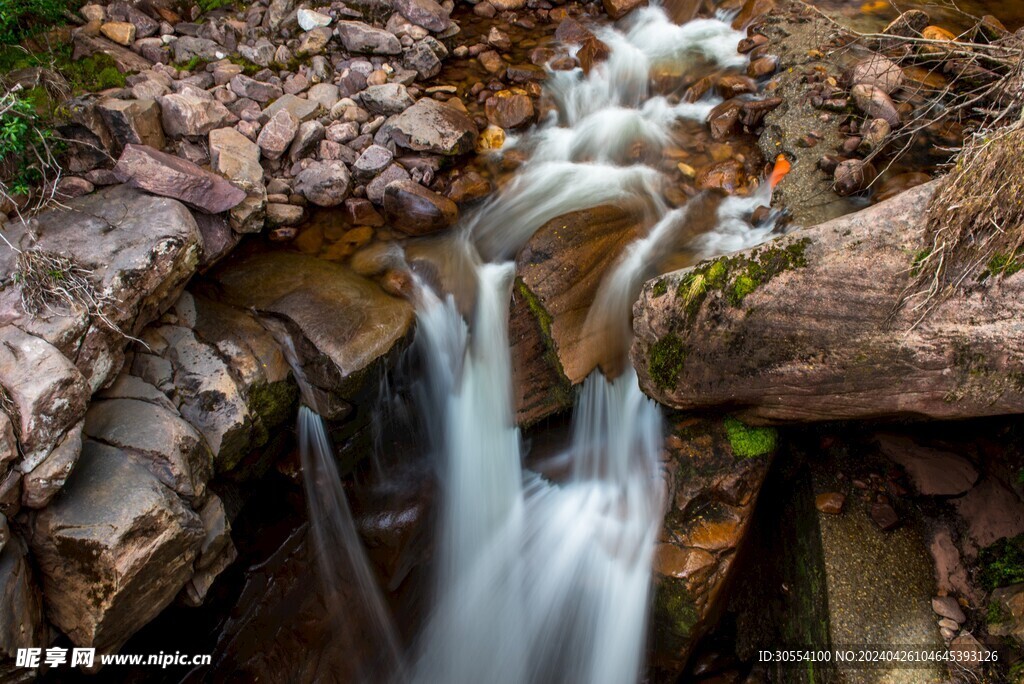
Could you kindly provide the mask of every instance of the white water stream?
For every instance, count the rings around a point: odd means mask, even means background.
[[[530,160],[504,189],[463,224],[462,239],[479,258],[470,277],[478,284],[470,322],[466,323],[454,298],[420,286],[417,314],[417,347],[426,373],[417,397],[442,492],[436,606],[404,668],[396,668],[393,679],[426,684],[627,683],[640,678],[647,630],[652,554],[664,507],[657,464],[663,441],[659,407],[642,394],[627,358],[630,307],[661,253],[687,239],[688,207],[670,210],[661,198],[666,178],[655,168],[630,161],[629,152],[638,144],[662,148],[679,118],[703,121],[717,101],[675,104],[649,91],[652,70],[669,63],[678,72],[697,59],[728,67],[742,67],[746,59],[735,52],[742,35],[718,20],[698,20],[674,26],[659,7],[640,9],[618,27],[601,29],[598,36],[612,48],[609,59],[584,76],[581,71],[552,73],[546,85],[557,104],[558,114],[509,144],[527,149]],[[628,250],[600,287],[586,324],[618,346],[626,371],[611,381],[595,370],[578,392],[568,453],[572,476],[557,484],[523,468],[524,449],[516,423],[507,325],[516,254],[542,224],[562,214],[609,203],[633,202],[650,208],[654,226]],[[716,228],[688,245],[703,256],[743,248],[767,239],[771,226],[752,228],[745,217],[771,197],[766,187],[749,198],[728,199],[717,205]]]

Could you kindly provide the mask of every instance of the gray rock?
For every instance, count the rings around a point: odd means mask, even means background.
[[[394,156],[392,152],[384,147],[375,144],[366,148],[353,165],[352,170],[357,180],[361,182],[366,182],[370,180],[389,166]]]
[[[210,213],[218,213],[229,210],[245,199],[246,193],[223,178],[183,159],[140,145],[127,145],[115,168],[115,172],[120,180],[129,185],[157,195],[174,198],[200,210]]]
[[[211,98],[204,98],[191,93],[182,92],[163,96],[158,99],[161,110],[161,118],[164,132],[171,137],[194,136],[206,135],[213,129],[229,126],[238,119],[222,104]]]
[[[305,121],[311,119],[316,113],[319,106],[317,102],[289,94],[285,94],[263,110],[259,120],[265,123],[275,116],[279,111],[284,110],[289,112],[300,121]]]
[[[883,119],[894,128],[900,125],[900,117],[893,101],[882,89],[870,84],[859,84],[852,87],[851,92],[858,108],[865,112],[869,117]]]
[[[386,187],[393,182],[405,181],[410,180],[411,176],[402,166],[396,163],[392,163],[374,179],[368,184],[366,189],[367,197],[372,203],[379,205],[383,203]]]
[[[238,49],[241,56],[247,60],[262,67],[269,67],[275,58],[276,46],[271,42],[265,38],[259,38],[253,45],[243,44],[239,45]]]
[[[331,28],[320,27],[305,33],[300,37],[298,45],[296,49],[296,55],[302,57],[322,54],[329,42],[333,34]]]
[[[116,398],[94,402],[86,415],[85,432],[89,438],[117,448],[130,460],[148,470],[165,485],[187,500],[198,500],[206,493],[206,483],[212,472],[212,460],[210,452],[200,434],[174,410],[159,403],[133,398]]]
[[[201,520],[147,470],[132,462],[116,448],[87,441],[78,464],[62,495],[32,520],[30,545],[41,575],[49,618],[78,646],[114,651],[169,604],[192,574],[192,565],[204,535]]]
[[[44,508],[64,485],[78,460],[81,449],[83,424],[81,422],[68,430],[62,441],[36,466],[22,477],[22,505],[28,508]]]
[[[300,224],[305,217],[305,211],[302,207],[294,205],[281,203],[271,203],[267,204],[266,219],[268,227],[293,226]]]
[[[215,61],[223,58],[227,55],[224,47],[209,39],[189,36],[179,36],[171,45],[176,63],[187,62],[194,58],[209,61]]]
[[[310,31],[316,28],[329,26],[333,19],[328,15],[301,7],[297,12],[297,21],[300,27],[304,31]]]
[[[274,114],[262,129],[257,139],[257,143],[262,151],[264,157],[271,159],[279,159],[291,144],[299,128],[299,119],[286,109],[281,109]]]
[[[369,26],[362,22],[354,21],[339,21],[337,25],[335,31],[346,50],[350,52],[389,55],[396,55],[402,52],[401,44],[398,38],[389,32]]]
[[[14,325],[0,326],[0,383],[17,409],[17,421],[15,432],[23,454],[22,471],[32,471],[79,421],[84,414],[86,403],[91,392],[81,372],[55,347],[43,339],[29,334]]]
[[[240,97],[245,97],[265,105],[265,104],[282,96],[283,94],[281,87],[270,83],[261,82],[243,74],[237,74],[230,81],[230,87],[232,91]]]
[[[359,100],[366,109],[377,114],[392,115],[399,114],[415,104],[415,100],[409,94],[407,88],[403,85],[395,83],[390,83],[374,86],[369,86],[359,94]]]
[[[387,120],[376,133],[375,140],[382,145],[388,140],[393,140],[399,146],[418,152],[430,152],[447,155],[457,155],[467,153],[474,149],[478,134],[477,130],[471,118],[465,113],[426,97],[403,112]]]
[[[340,205],[348,195],[351,185],[351,179],[350,174],[345,164],[340,161],[320,161],[311,163],[296,176],[295,190],[311,202],[319,206],[330,207]]]
[[[451,24],[448,13],[435,0],[395,0],[394,7],[400,14],[413,23],[434,32],[442,32],[449,28]]]
[[[325,137],[325,127],[318,120],[311,120],[301,124],[297,133],[289,149],[289,160],[294,163],[305,157],[314,153],[320,143]]]
[[[404,61],[406,67],[417,72],[421,78],[426,79],[432,78],[440,73],[442,66],[442,61],[448,56],[448,51],[441,42],[429,36],[414,44],[405,54]]]
[[[307,97],[309,101],[315,102],[327,112],[339,101],[339,90],[338,86],[328,83],[317,83],[310,87],[307,93]]]

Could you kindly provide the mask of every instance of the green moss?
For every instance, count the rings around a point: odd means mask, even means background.
[[[992,625],[1002,623],[1012,619],[1012,615],[1005,608],[999,600],[990,600],[986,614],[986,623]]]
[[[692,635],[694,628],[699,620],[699,613],[693,598],[687,589],[684,581],[676,578],[665,577],[660,579],[655,590],[654,603],[654,614],[655,636],[659,651],[680,653],[684,651]]]
[[[682,370],[686,355],[682,340],[677,335],[669,333],[652,345],[648,353],[648,367],[649,375],[659,388],[666,389],[675,387],[679,375]]]
[[[727,417],[724,422],[725,427],[729,441],[735,455],[741,458],[751,458],[766,455],[775,451],[777,444],[777,429],[770,427],[751,427],[732,417]]]
[[[659,279],[652,288],[652,293],[655,298],[660,297],[666,294],[668,289],[668,285],[665,279]]]
[[[985,269],[979,277],[980,282],[996,276],[1008,277],[1017,273],[1024,269],[1024,260],[1014,255],[1016,254],[996,253],[989,261]]]
[[[752,278],[746,275],[741,275],[735,281],[729,294],[729,298],[731,303],[738,305],[745,297],[753,292],[757,289],[758,285]]]
[[[1024,582],[1024,533],[1013,538],[1004,538],[983,549],[979,556],[979,563],[982,569],[981,576],[982,583],[990,589]]]
[[[522,279],[516,279],[516,286],[517,290],[523,298],[534,317],[538,322],[547,341],[551,340],[551,334],[553,319],[540,300],[529,288]]]
[[[231,63],[242,67],[242,73],[248,76],[252,76],[262,70],[262,67],[236,54],[233,54],[227,58]]]
[[[182,71],[196,72],[201,67],[205,68],[205,67],[208,62],[198,55],[194,55],[193,57],[186,61],[174,64],[175,69]]]
[[[289,379],[280,382],[266,383],[254,386],[250,392],[248,405],[252,415],[259,418],[269,430],[288,421],[294,413],[298,399],[298,389],[296,384]]]
[[[234,0],[198,0],[197,5],[203,13],[211,12],[222,8],[235,6]]]
[[[921,271],[924,261],[931,255],[932,251],[928,249],[922,249],[915,254],[912,261],[911,271],[911,275],[916,277]]]
[[[122,87],[126,86],[126,76],[119,71],[113,58],[103,53],[98,53],[77,61],[71,61],[70,56],[57,64],[58,68],[68,81],[74,92],[90,92]]]

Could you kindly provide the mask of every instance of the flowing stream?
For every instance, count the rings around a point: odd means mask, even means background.
[[[653,71],[668,64],[678,71],[700,62],[737,69],[747,62],[735,49],[742,35],[721,20],[702,19],[674,26],[659,7],[638,10],[616,28],[599,29],[599,37],[612,48],[610,58],[585,76],[581,71],[552,73],[546,85],[557,106],[557,114],[507,145],[526,149],[530,158],[511,182],[461,225],[458,248],[466,252],[476,292],[470,307],[419,283],[416,350],[423,362],[417,404],[442,494],[434,609],[412,651],[401,659],[379,595],[372,583],[329,452],[322,420],[305,408],[299,423],[311,518],[326,577],[353,572],[360,586],[370,591],[370,614],[390,680],[434,684],[565,682],[622,684],[640,678],[650,601],[652,555],[664,508],[658,461],[663,442],[660,408],[642,394],[627,357],[631,306],[644,279],[654,275],[661,252],[684,246],[703,256],[744,248],[768,238],[772,225],[751,226],[746,217],[771,197],[767,184],[750,196],[714,203],[713,230],[694,234],[691,204],[671,210],[662,198],[666,177],[631,153],[639,146],[655,149],[665,145],[679,119],[703,121],[717,100],[675,104],[649,90]],[[516,424],[507,323],[515,269],[511,260],[544,222],[575,210],[624,201],[641,205],[651,220],[646,234],[630,246],[598,290],[585,325],[615,349],[624,370],[612,380],[595,369],[578,391],[566,459],[572,474],[557,484],[523,467],[524,446]],[[385,681],[379,666],[366,680]],[[468,322],[460,311],[473,310]]]

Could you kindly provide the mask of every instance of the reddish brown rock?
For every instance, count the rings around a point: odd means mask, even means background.
[[[695,179],[696,186],[700,189],[715,189],[722,190],[728,193],[734,193],[745,184],[745,175],[742,163],[734,159],[728,159],[721,162],[714,163],[700,170]]]
[[[819,493],[815,498],[815,506],[819,512],[828,514],[837,515],[842,512],[846,498],[844,494],[837,492]]]
[[[424,187],[414,181],[394,181],[385,188],[383,206],[386,218],[398,229],[410,235],[424,235],[439,231],[453,224],[458,216],[458,206],[447,198]]]
[[[836,193],[842,196],[852,195],[867,190],[877,177],[877,172],[872,164],[858,159],[851,159],[838,164],[834,172],[835,186]]]
[[[221,213],[234,207],[245,199],[246,193],[218,175],[205,170],[194,164],[178,157],[164,153],[143,145],[128,144],[125,148],[114,170],[121,182],[157,195],[174,198],[206,213]]]
[[[532,99],[524,93],[508,90],[501,90],[493,96],[488,98],[485,105],[485,110],[488,121],[493,124],[507,130],[521,127],[531,123],[535,115]]]
[[[611,18],[616,20],[621,18],[636,8],[647,4],[647,0],[603,0],[603,6],[606,12]]]

